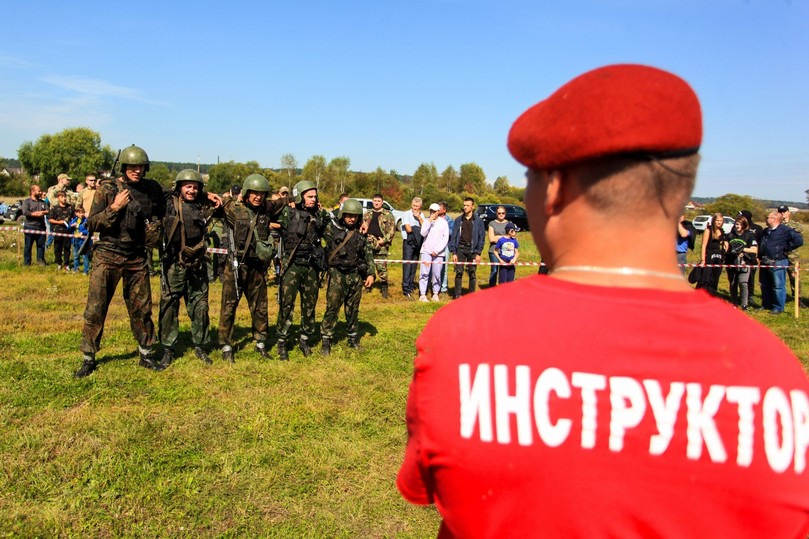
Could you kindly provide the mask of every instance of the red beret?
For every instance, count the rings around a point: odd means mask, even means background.
[[[601,67],[578,76],[560,88],[549,97],[528,109],[513,123],[508,140],[509,151],[521,163],[529,168],[550,169],[594,158],[617,154],[646,153],[660,156],[696,153],[699,149],[702,137],[701,109],[695,92],[684,80],[666,71],[644,65],[622,64]]]

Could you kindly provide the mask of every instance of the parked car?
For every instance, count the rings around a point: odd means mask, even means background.
[[[484,222],[485,227],[488,228],[489,222],[496,220],[496,211],[498,207],[503,206],[506,210],[506,219],[512,222],[521,230],[528,231],[529,227],[526,210],[520,206],[507,204],[478,204],[477,212]]]
[[[20,223],[22,223],[24,219],[22,212],[21,207],[23,200],[19,199],[17,202],[9,204],[7,206],[2,214],[0,214],[0,218],[4,221],[17,221]]]
[[[700,231],[704,231],[709,225],[712,219],[712,215],[700,215],[693,218],[692,224],[696,230]],[[735,219],[725,216],[722,228],[726,235],[732,231],[735,224]]]
[[[393,213],[396,223],[396,230],[401,230],[402,219],[406,212],[394,209],[387,201],[383,201],[383,208],[387,209]],[[358,200],[366,211],[373,209],[373,203],[372,199],[359,198],[355,199]]]

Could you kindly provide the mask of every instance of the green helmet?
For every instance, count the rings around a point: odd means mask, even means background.
[[[362,205],[359,201],[355,199],[349,198],[344,201],[340,208],[339,214],[339,218],[341,218],[347,214],[361,216],[363,213],[363,209]]]
[[[148,171],[150,162],[147,154],[143,149],[134,145],[132,145],[121,150],[119,161],[122,167],[121,170],[125,171],[125,165],[145,165],[145,170]]]
[[[300,204],[302,201],[302,195],[306,192],[313,189],[317,189],[317,186],[313,182],[304,180],[297,183],[294,187],[292,193],[294,200],[295,204]]]
[[[173,183],[172,188],[173,190],[177,190],[181,182],[197,182],[201,191],[204,185],[204,181],[200,173],[192,169],[184,169],[179,172],[176,177]]]
[[[248,191],[261,192],[267,194],[270,190],[270,186],[268,180],[263,175],[257,174],[250,174],[244,181],[242,188],[242,193],[246,196]]]

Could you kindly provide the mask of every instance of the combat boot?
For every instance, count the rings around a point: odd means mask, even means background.
[[[324,356],[329,356],[331,351],[331,345],[330,338],[328,337],[323,337],[322,339],[321,354]]]
[[[277,344],[279,359],[285,361],[289,359],[285,341],[283,341],[279,340]]]
[[[139,366],[150,369],[155,370],[162,370],[158,368],[158,364],[154,361],[152,349],[139,349],[139,353],[140,357]]]
[[[312,351],[307,339],[302,337],[299,342],[299,346],[305,358],[311,355]]]
[[[359,339],[357,335],[349,335],[347,341],[348,346],[353,349],[359,349]]]
[[[74,377],[77,378],[83,378],[87,376],[93,372],[97,368],[97,363],[92,355],[85,355],[81,367],[75,372]]]
[[[174,358],[174,351],[170,348],[166,348],[162,357],[159,363],[155,366],[155,370],[162,371],[169,367],[172,362]]]
[[[267,350],[264,342],[257,342],[256,346],[255,347],[255,351],[264,359],[268,359],[271,357],[270,356]]]
[[[230,363],[234,363],[234,356],[232,348],[230,346],[226,346],[222,348],[222,357],[223,361]]]
[[[387,282],[383,282],[380,286],[381,290],[381,294],[382,298],[387,299],[389,298],[388,284]]]
[[[212,364],[212,361],[203,348],[197,346],[193,349],[195,354],[204,364],[208,365]]]

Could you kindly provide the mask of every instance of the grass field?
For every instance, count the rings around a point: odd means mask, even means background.
[[[392,300],[381,300],[378,291],[364,296],[361,311],[362,349],[356,353],[345,346],[343,325],[338,326],[338,341],[329,359],[316,354],[304,359],[296,347],[289,362],[265,361],[253,352],[246,303],[239,308],[235,338],[242,346],[233,365],[222,364],[219,352],[213,352],[214,365],[204,367],[190,351],[188,318],[181,316],[183,355],[167,370],[159,374],[139,367],[120,291],[110,308],[98,372],[81,381],[71,378],[81,359],[78,349],[87,284],[85,276],[58,274],[53,266],[18,268],[14,233],[3,233],[0,252],[0,446],[0,535],[28,537],[433,537],[440,521],[434,509],[413,507],[400,498],[393,483],[405,444],[404,410],[416,335],[441,304],[406,302],[399,293],[400,267],[391,267]],[[809,358],[809,311],[799,319],[753,314],[779,334],[804,362]],[[211,290],[211,323],[217,326],[221,285],[214,283]],[[536,261],[538,257],[527,233],[520,233],[523,260]],[[536,273],[535,267],[518,268],[518,278]],[[485,282],[488,268],[480,268],[478,282]],[[317,311],[319,318],[325,309],[322,296]],[[156,302],[159,289],[155,278],[153,288]],[[271,322],[277,309],[270,301]]]

